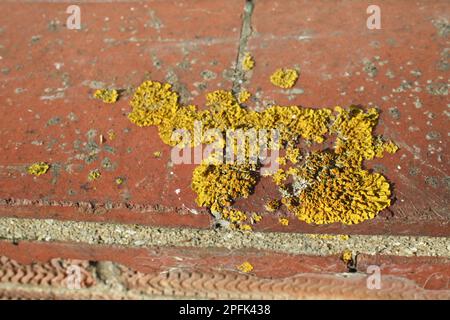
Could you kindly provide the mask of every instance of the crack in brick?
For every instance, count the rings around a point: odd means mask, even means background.
[[[174,212],[178,214],[189,214],[193,210],[186,207],[168,207],[161,205],[155,205],[141,204],[126,202],[110,202],[104,203],[92,201],[82,201],[52,200],[47,200],[39,199],[35,200],[11,198],[6,198],[4,199],[0,199],[0,206],[12,207],[23,206],[34,206],[38,207],[42,206],[59,207],[76,207],[81,213],[99,214],[103,214],[111,210],[126,209],[133,212],[146,213],[165,213]],[[203,209],[195,209],[197,213],[207,214],[207,210]]]
[[[253,12],[255,4],[253,0],[246,0],[244,7],[242,20],[242,24],[239,42],[238,53],[237,52],[236,64],[234,72],[234,76],[232,88],[233,93],[236,95],[240,92],[242,83],[245,81],[245,73],[243,69],[242,62],[244,58],[245,54],[247,50],[248,41],[250,37],[252,32],[251,19]]]

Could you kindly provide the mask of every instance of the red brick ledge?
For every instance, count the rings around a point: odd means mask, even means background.
[[[450,299],[450,291],[422,290],[410,281],[390,276],[384,278],[382,288],[370,290],[366,286],[366,277],[360,274],[330,275],[304,274],[282,279],[262,279],[252,275],[233,272],[201,272],[185,270],[145,274],[120,265],[103,262],[102,264],[111,269],[112,279],[106,278],[87,267],[88,262],[54,259],[49,262],[30,265],[20,265],[15,261],[2,256],[0,262],[0,297],[14,299],[37,299],[130,299],[155,297],[160,298],[247,299]],[[64,265],[75,264],[81,269],[83,275],[81,288],[68,288],[69,276],[64,273]]]
[[[17,244],[0,241],[0,275],[0,298],[111,299],[176,298],[239,299],[450,299],[448,259],[423,257],[415,258],[361,255],[357,260],[356,273],[346,273],[347,267],[337,256],[319,257],[292,255],[247,250],[239,251],[192,248],[158,248],[140,249],[60,243],[21,242]],[[381,289],[368,290],[366,269],[368,265],[380,266],[382,277]],[[80,269],[80,289],[67,289],[70,265]],[[256,268],[249,274],[237,272],[236,265],[249,260]]]

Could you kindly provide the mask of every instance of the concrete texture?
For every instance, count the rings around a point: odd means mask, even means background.
[[[231,249],[260,249],[293,254],[318,255],[339,255],[346,249],[350,249],[356,253],[408,256],[436,256],[450,258],[450,241],[444,237],[381,236],[371,236],[355,235],[345,240],[336,235],[322,238],[309,234],[261,232],[244,232],[225,230],[207,230],[180,228],[157,228],[138,225],[66,221],[61,221],[46,219],[28,219],[2,218],[0,222],[0,239],[16,240],[78,242],[93,244],[115,245],[141,247],[164,246],[212,248],[216,247]]]

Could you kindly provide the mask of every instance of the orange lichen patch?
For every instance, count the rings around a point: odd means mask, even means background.
[[[293,87],[298,78],[298,73],[296,70],[292,69],[278,69],[271,75],[270,79],[271,83],[276,86],[287,89]]]
[[[352,262],[353,260],[353,254],[351,250],[347,249],[345,250],[344,250],[341,256],[342,261],[343,261],[348,264]]]
[[[88,180],[91,181],[98,180],[96,179],[100,178],[101,174],[99,170],[97,169],[93,169],[95,170],[90,171],[88,175]]]
[[[278,157],[276,160],[276,162],[280,164],[281,165],[286,165],[287,161],[285,157]]]
[[[272,175],[272,179],[276,185],[282,185],[285,180],[287,179],[287,175],[285,171],[282,169],[278,169],[277,172]]]
[[[377,213],[389,206],[391,193],[389,184],[384,176],[363,169],[363,161],[383,156],[384,152],[395,152],[398,148],[394,143],[372,135],[378,119],[378,113],[376,109],[363,110],[357,107],[328,109],[310,109],[297,106],[272,106],[261,112],[251,111],[242,106],[231,91],[220,90],[208,93],[206,97],[206,109],[199,111],[196,106],[183,106],[179,104],[177,94],[171,90],[171,85],[146,80],[136,91],[131,101],[132,110],[128,117],[134,123],[140,126],[158,125],[160,138],[167,144],[174,146],[193,146],[203,143],[220,142],[220,148],[225,148],[223,139],[205,137],[205,133],[211,129],[217,130],[222,136],[227,130],[276,130],[279,134],[279,142],[271,145],[272,150],[279,148],[286,148],[286,154],[277,161],[284,166],[288,165],[287,159],[292,165],[268,174],[279,187],[281,195],[281,202],[288,211],[307,223],[316,224],[325,224],[339,222],[346,224],[355,224],[375,217]],[[206,159],[193,172],[192,188],[197,194],[196,202],[200,206],[208,207],[214,213],[231,222],[231,226],[241,230],[251,229],[249,223],[258,222],[250,215],[232,208],[233,203],[236,199],[249,197],[258,181],[260,163],[250,164],[223,163]],[[299,139],[305,139],[307,145],[323,143],[328,135],[336,135],[334,149],[313,152],[299,149]],[[195,139],[184,141],[181,135],[174,135],[180,129]],[[200,139],[195,133],[197,122],[201,123]],[[244,143],[245,157],[249,156],[249,143]],[[279,76],[287,81],[298,76]],[[237,142],[231,148],[237,149]]]
[[[107,135],[108,133],[108,139],[110,140],[114,140],[116,136],[115,132],[113,131],[115,130],[110,129],[112,130],[108,130]]]
[[[356,165],[353,161],[348,161],[334,152],[313,152],[300,168],[300,172],[296,177],[298,181],[303,181],[305,187],[292,196],[299,205],[290,204],[288,209],[300,219],[308,223],[323,224],[338,222],[345,224],[352,224],[359,223],[365,220],[374,218],[377,213],[390,205],[390,185],[383,176],[377,173],[370,173]]]
[[[156,158],[160,158],[162,155],[163,154],[159,151],[155,151],[154,153],[153,151],[153,156]]]
[[[144,81],[136,90],[130,103],[133,108],[132,112],[128,116],[131,122],[132,122],[139,126],[147,126],[163,124],[167,119],[171,119],[176,113],[178,109],[178,94],[170,90],[172,86],[168,83],[162,84],[158,82],[148,81]]]
[[[379,158],[383,158],[384,152],[387,152],[392,154],[396,152],[399,149],[397,145],[391,141],[385,142],[383,141],[382,137],[378,136],[375,141],[374,143],[375,145],[374,146],[375,156]]]
[[[252,221],[255,223],[260,222],[262,220],[262,216],[256,213],[253,213],[252,216]]]
[[[101,100],[105,103],[115,103],[117,100],[119,95],[118,94],[117,90],[111,89],[99,89],[94,92],[94,98]]]
[[[364,160],[372,160],[375,156],[382,157],[385,151],[393,154],[399,149],[392,141],[384,142],[380,136],[374,137],[372,133],[378,121],[378,112],[374,107],[365,112],[357,107],[351,106],[347,111],[339,107],[334,108],[338,114],[329,131],[337,135],[335,146],[335,153],[342,154],[345,158],[354,160],[360,163]]]
[[[252,264],[251,264],[247,261],[244,262],[240,265],[236,267],[239,271],[246,273],[247,273],[251,272],[254,268]]]
[[[39,176],[46,173],[49,170],[50,166],[50,165],[45,162],[38,162],[31,165],[27,168],[27,172],[32,175]]]
[[[244,71],[248,71],[254,68],[255,63],[251,54],[247,52],[244,57],[243,61],[242,62],[242,66],[244,70]]]
[[[229,164],[210,165],[202,164],[194,169],[192,184],[192,188],[198,194],[196,201],[199,206],[205,206],[210,207],[212,211],[222,212],[224,207],[230,206],[235,199],[248,197],[252,191],[256,181],[255,173],[250,168],[246,167]]]
[[[300,149],[298,148],[288,147],[286,150],[286,159],[287,159],[292,163],[294,164],[298,163],[298,162],[300,158]]]
[[[243,103],[247,101],[248,101],[248,100],[251,96],[250,92],[244,89],[242,90],[241,90],[238,96],[238,101],[239,103]]]
[[[273,199],[266,203],[265,207],[267,211],[272,212],[274,212],[279,209],[281,205],[281,201],[277,199]]]
[[[239,230],[244,231],[252,231],[252,229],[251,225],[247,224],[244,224],[239,226]]]

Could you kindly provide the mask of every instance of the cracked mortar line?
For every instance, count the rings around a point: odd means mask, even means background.
[[[236,60],[236,64],[234,72],[234,77],[232,87],[232,92],[236,95],[241,91],[241,87],[244,80],[245,74],[242,64],[247,48],[249,38],[252,32],[251,21],[252,14],[254,9],[254,4],[253,0],[246,0],[244,7],[241,31],[239,41],[238,51]]]
[[[293,254],[316,255],[332,255],[341,254],[346,248],[357,254],[375,254],[405,256],[436,256],[450,258],[450,240],[446,237],[371,235],[353,235],[346,240],[335,237],[331,239],[321,239],[307,234],[293,233],[261,232],[246,232],[223,230],[176,228],[162,228],[131,224],[120,224],[78,221],[64,221],[48,219],[0,218],[0,239],[15,241],[25,240],[30,241],[45,241],[78,242],[93,245],[109,245],[139,247],[166,246],[185,247],[189,246],[206,248],[211,247],[234,250],[245,249],[256,249]]]

